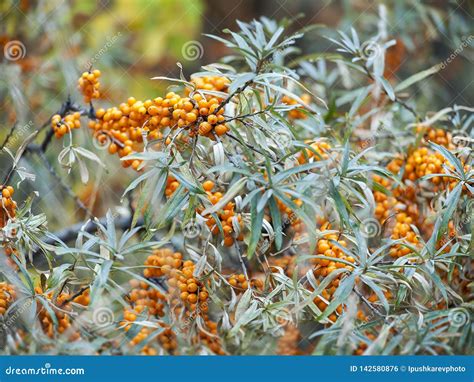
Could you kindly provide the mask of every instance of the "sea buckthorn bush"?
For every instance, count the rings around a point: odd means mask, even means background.
[[[106,68],[92,66],[77,79],[77,89],[34,135],[29,136],[9,161],[9,171],[1,182],[0,229],[1,248],[0,319],[2,352],[17,354],[43,352],[52,354],[229,355],[256,354],[300,355],[315,354],[468,354],[472,344],[472,222],[474,181],[472,162],[472,108],[455,104],[435,111],[418,101],[416,87],[429,81],[442,67],[423,68],[402,78],[393,75],[395,54],[404,55],[404,43],[379,32],[365,39],[354,30],[330,34],[331,52],[302,54],[298,42],[305,39],[304,31],[292,33],[293,26],[264,18],[247,23],[221,37],[209,36],[225,46],[230,55],[191,74],[181,71],[179,78],[153,77],[167,91],[148,94],[147,98],[104,99],[102,81],[110,81]],[[62,186],[48,191],[61,194],[47,211],[37,210],[35,202],[45,187],[32,191],[43,173],[30,164],[26,170],[20,163],[27,157],[34,157]],[[109,205],[110,211],[101,217],[67,182],[77,175]],[[75,204],[77,224],[51,231],[47,221],[64,197]],[[114,202],[110,186],[92,185],[104,168],[118,180],[133,179],[121,188],[122,200]]]

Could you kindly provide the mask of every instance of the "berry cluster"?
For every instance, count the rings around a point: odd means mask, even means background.
[[[181,270],[174,272],[174,275],[170,278],[171,285],[177,285],[173,289],[179,291],[179,297],[185,305],[188,312],[191,313],[197,312],[198,313],[207,313],[208,309],[208,302],[209,294],[204,283],[200,281],[194,276],[195,265],[192,261],[188,260],[183,262],[183,266]]]
[[[41,294],[48,301],[50,308],[54,311],[55,319],[52,318],[49,312],[42,304],[38,304],[38,316],[43,330],[46,335],[51,338],[55,338],[59,334],[67,334],[70,341],[74,341],[80,338],[80,333],[72,329],[72,322],[69,313],[73,310],[70,303],[71,297],[69,293],[61,292],[56,298],[52,299],[54,295],[52,291],[44,295],[42,288],[36,286],[35,290],[36,294]],[[56,327],[55,321],[58,323]]]
[[[165,276],[169,277],[172,270],[180,269],[182,265],[182,254],[178,252],[174,252],[169,248],[163,248],[154,250],[152,254],[146,259],[145,264],[147,267],[144,271],[144,277],[149,278],[157,278]]]
[[[209,91],[214,91],[227,92],[227,89],[230,82],[226,77],[214,76],[206,76],[202,77],[192,77],[191,82],[195,85],[196,89],[204,90]]]
[[[286,95],[282,97],[282,103],[288,105],[294,106],[303,107],[307,105],[311,102],[311,96],[308,94],[304,94],[300,97],[304,104],[302,105],[298,104],[298,102],[294,99],[287,96]],[[303,119],[307,118],[307,115],[301,110],[297,108],[293,109],[288,112],[288,116],[293,119]]]
[[[168,198],[172,196],[173,194],[178,188],[180,184],[179,182],[174,176],[170,175],[167,179],[167,182],[165,190],[165,196]]]
[[[353,354],[356,355],[363,355],[365,351],[368,347],[368,343],[363,341],[360,341],[356,349]],[[367,333],[366,335],[368,340],[371,341],[375,340],[376,338],[376,336],[372,333]]]
[[[17,203],[12,199],[14,192],[14,188],[11,186],[0,186],[1,201],[0,208],[0,229],[6,226],[9,220],[15,218],[16,216]],[[7,241],[3,243],[5,254],[8,256],[12,256],[16,251],[12,244]],[[10,235],[16,235],[16,228],[10,232]],[[10,265],[15,268],[16,266],[13,261],[9,260]]]
[[[354,267],[346,263],[355,264],[355,259],[351,256],[347,256],[340,247],[347,248],[347,242],[339,238],[334,232],[326,235],[317,242],[317,256],[323,256],[325,257],[311,259],[315,267],[313,272],[318,284],[328,275],[338,269],[345,268],[351,272]],[[333,297],[339,284],[343,274],[340,274],[331,281],[327,288],[322,291],[321,295],[315,298],[314,302],[322,312],[324,311]],[[328,317],[331,322],[336,322],[337,316],[333,313]],[[329,223],[324,223],[320,230],[325,230],[330,229]],[[342,306],[338,306],[336,310],[338,314],[342,314]],[[341,260],[346,262],[341,262]]]
[[[329,158],[329,151],[331,150],[331,146],[326,140],[322,140],[314,141],[310,140],[305,142],[311,148],[306,148],[298,154],[297,159],[299,164],[303,164],[309,161],[314,160],[314,161],[325,160]]]
[[[235,240],[243,241],[243,232],[242,234],[243,223],[241,215],[235,213],[235,203],[229,202],[217,213],[224,237],[223,244],[228,247],[232,246]],[[224,195],[220,191],[212,192],[215,186],[214,182],[207,180],[202,185],[207,195],[210,202],[214,205],[218,203]],[[218,235],[220,231],[220,227],[217,223],[215,218],[211,216],[207,219],[206,224],[214,235]],[[200,213],[203,211],[202,208],[198,208],[196,212]]]
[[[74,302],[85,307],[89,306],[90,302],[90,293],[89,289],[88,289],[84,291],[79,295],[74,298],[73,301]]]
[[[284,226],[290,225],[291,231],[294,235],[295,241],[305,233],[305,225],[297,215],[291,208],[286,206],[281,200],[277,199],[277,205],[284,218]],[[293,199],[293,203],[299,208],[304,204],[300,199]],[[291,198],[290,194],[285,196],[287,196]]]
[[[81,76],[78,81],[78,87],[82,94],[83,94],[85,103],[90,103],[94,99],[98,99],[100,96],[100,90],[99,92],[100,85],[99,78],[101,74],[100,70],[95,70],[91,71],[84,72]]]
[[[276,257],[271,257],[267,260],[269,260],[269,265],[272,272],[276,272],[278,270],[274,267],[277,267],[282,268],[283,271],[288,277],[292,278],[295,270],[296,264],[296,256],[292,256],[292,255],[287,254],[282,256]]]
[[[109,154],[117,154],[122,157],[141,150],[144,136],[150,141],[158,141],[164,139],[164,143],[168,145],[176,141],[187,143],[189,137],[204,136],[214,140],[216,136],[226,135],[230,128],[225,124],[224,110],[221,106],[222,99],[214,96],[206,96],[201,93],[192,93],[188,91],[188,97],[183,97],[173,92],[167,93],[165,97],[159,97],[142,101],[131,97],[125,102],[116,107],[105,109],[98,109],[96,113],[96,120],[90,122],[89,126],[94,132],[94,137],[104,144],[109,144]],[[198,89],[225,91],[228,81],[222,77],[203,77],[192,79]],[[124,167],[138,168],[140,161],[122,161]],[[169,133],[172,130],[177,130],[175,137],[171,137]],[[187,136],[183,136],[183,132],[187,132]]]
[[[417,247],[419,240],[414,230],[412,229],[411,224],[413,224],[413,219],[404,212],[400,212],[396,214],[396,221],[392,231],[391,238],[395,240],[399,239],[403,239],[407,242],[413,246]],[[395,257],[401,257],[406,255],[412,252],[410,248],[400,245],[396,245],[390,249],[390,256]]]
[[[145,282],[134,279],[130,281],[131,290],[128,296],[128,300],[130,308],[124,308],[124,321],[122,325],[127,332],[140,315],[146,315],[149,317],[160,318],[165,316],[165,312],[166,296]],[[168,270],[165,274],[169,273],[169,268],[173,263],[173,252],[168,249],[157,249],[146,260],[145,265],[149,266],[144,270],[144,276],[148,278],[156,278],[165,275],[164,270]],[[177,350],[178,345],[175,334],[170,326],[161,321],[157,321],[158,325],[163,328],[157,337],[161,347],[172,354]],[[154,333],[154,328],[143,326],[140,330],[130,342],[130,346],[136,346]],[[151,345],[146,345],[141,349],[141,354],[146,355],[157,355],[156,351]]]
[[[166,297],[156,289],[150,287],[150,285],[145,282],[140,282],[134,279],[129,282],[132,288],[129,294],[128,299],[130,304],[133,308],[135,313],[140,314],[145,312],[151,316],[162,317],[165,315],[164,309],[165,305]]]
[[[54,115],[51,120],[51,126],[54,132],[56,138],[60,139],[66,134],[70,132],[73,129],[79,129],[81,125],[80,119],[81,115],[80,112],[73,112],[75,113],[68,114],[63,118],[58,114]]]
[[[170,326],[160,320],[156,323],[162,328],[157,337],[157,340],[161,347],[171,354],[175,353],[178,347],[176,335],[170,327]],[[129,345],[133,347],[138,345],[151,336],[155,330],[151,327],[143,326],[140,330],[130,341]],[[122,325],[125,331],[129,331],[137,318],[137,314],[134,312],[126,309],[124,312],[124,321]],[[143,355],[157,355],[157,351],[149,343],[142,348],[140,353]]]
[[[453,149],[455,146],[452,141],[452,135],[447,131],[442,129],[428,128],[423,128],[421,125],[417,127],[417,133],[424,133],[423,137],[425,141],[430,141],[443,146],[449,149]]]
[[[396,197],[388,195],[381,191],[375,191],[373,193],[376,204],[375,216],[382,226],[388,222],[391,233],[391,238],[395,240],[399,239],[403,239],[413,246],[417,246],[419,240],[411,225],[415,223],[414,216],[416,216],[417,210],[412,203],[408,201],[410,207],[406,208],[406,204],[399,201]],[[390,250],[390,256],[397,258],[408,254],[412,251],[407,247],[400,245],[395,245]],[[388,190],[392,183],[387,179],[377,175],[373,176],[374,182]],[[388,167],[393,169],[393,165]]]
[[[11,304],[15,299],[16,297],[16,293],[14,289],[13,285],[8,284],[5,282],[0,282],[0,316],[3,316],[6,312]]]
[[[207,319],[204,322],[206,330],[204,331],[200,331],[198,336],[199,342],[203,344],[213,352],[218,355],[225,355],[226,353],[221,344],[220,340],[218,336],[218,327],[217,323]]]
[[[164,317],[164,308],[166,301],[170,302],[173,312],[178,316],[183,312],[187,322],[199,316],[203,318],[204,326],[194,338],[194,341],[203,344],[217,354],[224,354],[217,333],[217,324],[207,316],[209,294],[204,283],[194,276],[195,265],[191,260],[184,261],[181,253],[175,252],[169,248],[155,249],[145,262],[144,276],[148,279],[154,279],[163,278],[167,282],[168,292],[166,296],[150,288],[146,282],[131,281],[132,289],[129,295],[130,308],[125,309],[123,326],[127,331],[131,327],[131,323],[136,321],[138,316],[146,312],[157,317]],[[178,346],[175,334],[171,328],[159,321],[160,326],[166,328],[157,336],[161,346],[169,352],[174,353]],[[151,335],[154,330],[144,326],[129,344],[135,346]],[[156,354],[155,350],[148,345],[142,349],[142,354]]]
[[[16,212],[17,204],[12,198],[15,189],[11,186],[0,186],[1,199],[0,214],[0,228],[2,228],[6,225],[8,221],[16,216]]]
[[[232,274],[229,278],[228,283],[233,287],[237,289],[244,290],[245,290],[249,287],[249,283],[246,278],[244,274]],[[250,281],[250,287],[262,290],[264,285],[262,280],[257,278],[255,279],[248,280]]]

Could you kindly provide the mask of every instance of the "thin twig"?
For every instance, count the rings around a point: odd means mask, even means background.
[[[12,137],[17,126],[16,122],[12,127],[9,132],[0,146],[0,151],[1,151],[5,148],[8,143],[9,139]]]

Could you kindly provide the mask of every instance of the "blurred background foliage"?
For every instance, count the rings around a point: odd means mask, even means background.
[[[162,95],[166,84],[149,80],[154,76],[179,76],[178,61],[182,64],[186,77],[198,70],[201,65],[212,62],[227,53],[223,45],[202,35],[207,33],[220,34],[224,28],[235,28],[237,20],[247,21],[259,17],[295,19],[291,27],[297,29],[316,24],[299,43],[303,53],[312,52],[315,60],[336,49],[324,36],[335,37],[337,29],[348,31],[352,25],[364,39],[377,33],[379,18],[385,17],[390,28],[385,31],[387,38],[396,39],[397,44],[389,50],[386,59],[386,77],[393,82],[444,61],[459,47],[464,47],[446,68],[423,83],[414,96],[421,110],[436,110],[456,104],[473,105],[472,76],[473,2],[440,0],[432,1],[408,0],[368,1],[356,0],[246,0],[232,1],[210,0],[103,0],[99,1],[29,0],[5,0],[0,3],[0,87],[0,142],[5,139],[12,126],[16,125],[16,139],[10,140],[8,148],[14,153],[28,134],[44,123],[70,95],[73,100],[80,100],[76,87],[78,75],[91,66],[102,71],[103,95],[97,105],[117,104],[132,95],[140,99]],[[118,203],[124,186],[134,173],[123,170],[121,176],[97,169],[93,183],[84,186],[71,175],[68,180],[76,193],[101,216],[110,205]],[[57,192],[47,192],[56,186],[52,182],[43,181],[21,189],[24,195],[36,189],[42,197],[38,208],[59,203],[67,208],[74,208],[73,201]],[[53,226],[77,222],[77,216],[62,209],[48,209],[54,215],[50,220]],[[6,45],[12,41],[19,41],[24,48],[19,57],[10,60],[5,54]],[[27,159],[22,165],[35,169],[38,178],[51,179],[47,169]],[[186,43],[199,41],[195,60],[189,59],[184,52]],[[0,171],[2,177],[11,160],[3,151],[0,155]],[[91,147],[87,129],[81,129],[77,143]],[[120,166],[104,152],[100,158],[116,167]],[[50,159],[54,163],[57,150],[50,150]],[[386,12],[380,15],[380,4],[386,4]],[[96,192],[100,184],[101,193]]]

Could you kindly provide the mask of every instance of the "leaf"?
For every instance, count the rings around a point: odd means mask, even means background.
[[[209,207],[204,210],[201,215],[204,216],[214,213],[220,210],[232,200],[233,200],[236,195],[242,190],[246,183],[247,179],[246,177],[241,178],[232,185],[227,192],[216,204]]]
[[[196,263],[194,271],[193,276],[199,278],[205,269],[207,264],[207,257],[206,255],[202,255]]]
[[[252,297],[252,289],[248,288],[244,293],[240,299],[238,304],[237,305],[235,315],[235,320],[239,320],[243,314],[248,308],[250,306],[250,302]]]
[[[389,304],[384,294],[382,289],[377,285],[368,277],[364,275],[359,276],[363,282],[370,287],[375,294],[382,303],[385,309],[387,314],[389,313]]]
[[[389,82],[384,78],[380,76],[377,76],[376,79],[377,82],[381,84],[387,95],[390,99],[392,101],[396,100],[395,99],[395,94],[393,89]]]
[[[442,218],[437,237],[438,241],[441,237],[441,236],[446,230],[450,219],[457,207],[462,191],[462,183],[458,183],[454,189],[450,193],[446,201],[446,208],[441,213]]]
[[[229,89],[229,93],[232,94],[238,90],[240,88],[246,83],[251,81],[256,77],[255,73],[251,72],[249,73],[243,73],[237,76],[235,80],[230,84]]]
[[[442,69],[442,65],[441,64],[437,64],[430,68],[415,74],[404,80],[395,87],[395,92],[399,92],[424,79],[436,73]]]
[[[342,280],[334,295],[334,298],[326,308],[323,313],[318,319],[322,320],[326,318],[335,311],[337,307],[347,300],[347,299],[352,292],[355,283],[355,279],[356,275],[353,273]]]
[[[104,260],[101,265],[94,281],[90,289],[90,305],[92,306],[100,296],[101,293],[105,285],[108,281],[110,270],[112,266],[113,262],[112,260]]]
[[[281,215],[277,205],[276,199],[272,194],[272,196],[269,200],[269,207],[275,234],[275,241],[276,249],[280,251],[282,244],[283,240],[282,231],[282,224]]]
[[[255,252],[260,238],[263,232],[261,232],[263,223],[264,212],[263,208],[259,213],[257,210],[257,201],[254,197],[251,204],[251,216],[250,235],[250,239],[247,250],[247,255],[250,260]]]
[[[81,147],[73,147],[73,149],[72,150],[78,154],[78,155],[88,159],[95,162],[100,165],[100,166],[105,167],[105,166],[99,157],[94,153]]]
[[[437,144],[430,141],[429,143],[432,148],[442,154],[456,169],[460,177],[461,175],[464,180],[465,176],[464,169],[461,163],[458,158],[457,158],[447,149],[443,146]]]

